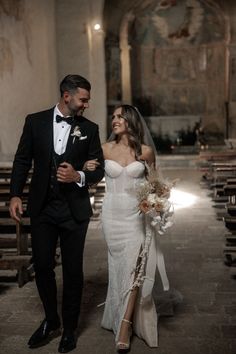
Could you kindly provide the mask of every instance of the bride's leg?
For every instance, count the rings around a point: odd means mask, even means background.
[[[123,318],[128,321],[127,323],[126,321],[122,321],[120,329],[118,342],[125,343],[127,343],[128,345],[130,338],[130,328],[131,324],[129,322],[133,322],[132,321],[132,319],[134,311],[136,301],[138,293],[139,288],[137,287],[133,289],[130,294],[129,299],[127,306],[126,311]]]
[[[118,342],[125,343],[129,344],[130,338],[130,328],[133,316],[135,306],[138,293],[139,289],[139,287],[135,287],[135,288],[131,290],[126,310],[123,318],[124,320],[121,324],[120,329]],[[138,259],[136,269],[139,265],[141,260],[140,256],[142,249],[141,247]],[[137,271],[134,278],[134,282],[137,276]]]

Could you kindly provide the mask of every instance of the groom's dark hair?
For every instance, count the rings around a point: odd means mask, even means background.
[[[79,88],[82,88],[88,90],[86,91],[90,91],[91,89],[91,85],[89,81],[83,77],[79,75],[70,75],[72,74],[68,75],[61,81],[60,86],[60,93],[62,98],[64,92],[67,91],[72,92],[72,93],[76,91],[78,87]]]

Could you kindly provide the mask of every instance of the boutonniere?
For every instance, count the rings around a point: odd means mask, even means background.
[[[79,140],[83,140],[87,138],[87,136],[82,136],[82,134],[80,130],[80,127],[79,126],[75,126],[72,134],[70,135],[74,137],[72,142],[74,145],[74,143],[76,136]]]

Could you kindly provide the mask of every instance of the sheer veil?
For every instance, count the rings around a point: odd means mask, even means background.
[[[144,144],[149,146],[152,148],[155,155],[155,164],[159,171],[160,175],[162,175],[161,172],[160,160],[158,157],[156,146],[152,137],[149,129],[143,117],[137,107],[133,106],[133,107],[137,113],[140,119],[140,123],[141,122],[144,134],[143,142]],[[111,141],[115,140],[115,134],[112,132],[109,137],[107,141]]]
[[[161,173],[160,164],[160,160],[159,160],[157,151],[156,146],[152,137],[149,129],[145,121],[145,120],[141,114],[137,107],[134,107],[139,116],[143,128],[144,134],[144,144],[150,146],[151,146],[155,155],[155,164],[159,171],[159,173]]]

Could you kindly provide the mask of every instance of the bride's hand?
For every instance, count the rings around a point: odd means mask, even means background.
[[[97,170],[95,169],[101,164],[96,160],[98,159],[93,159],[95,160],[89,160],[84,163],[83,170],[93,171]]]

